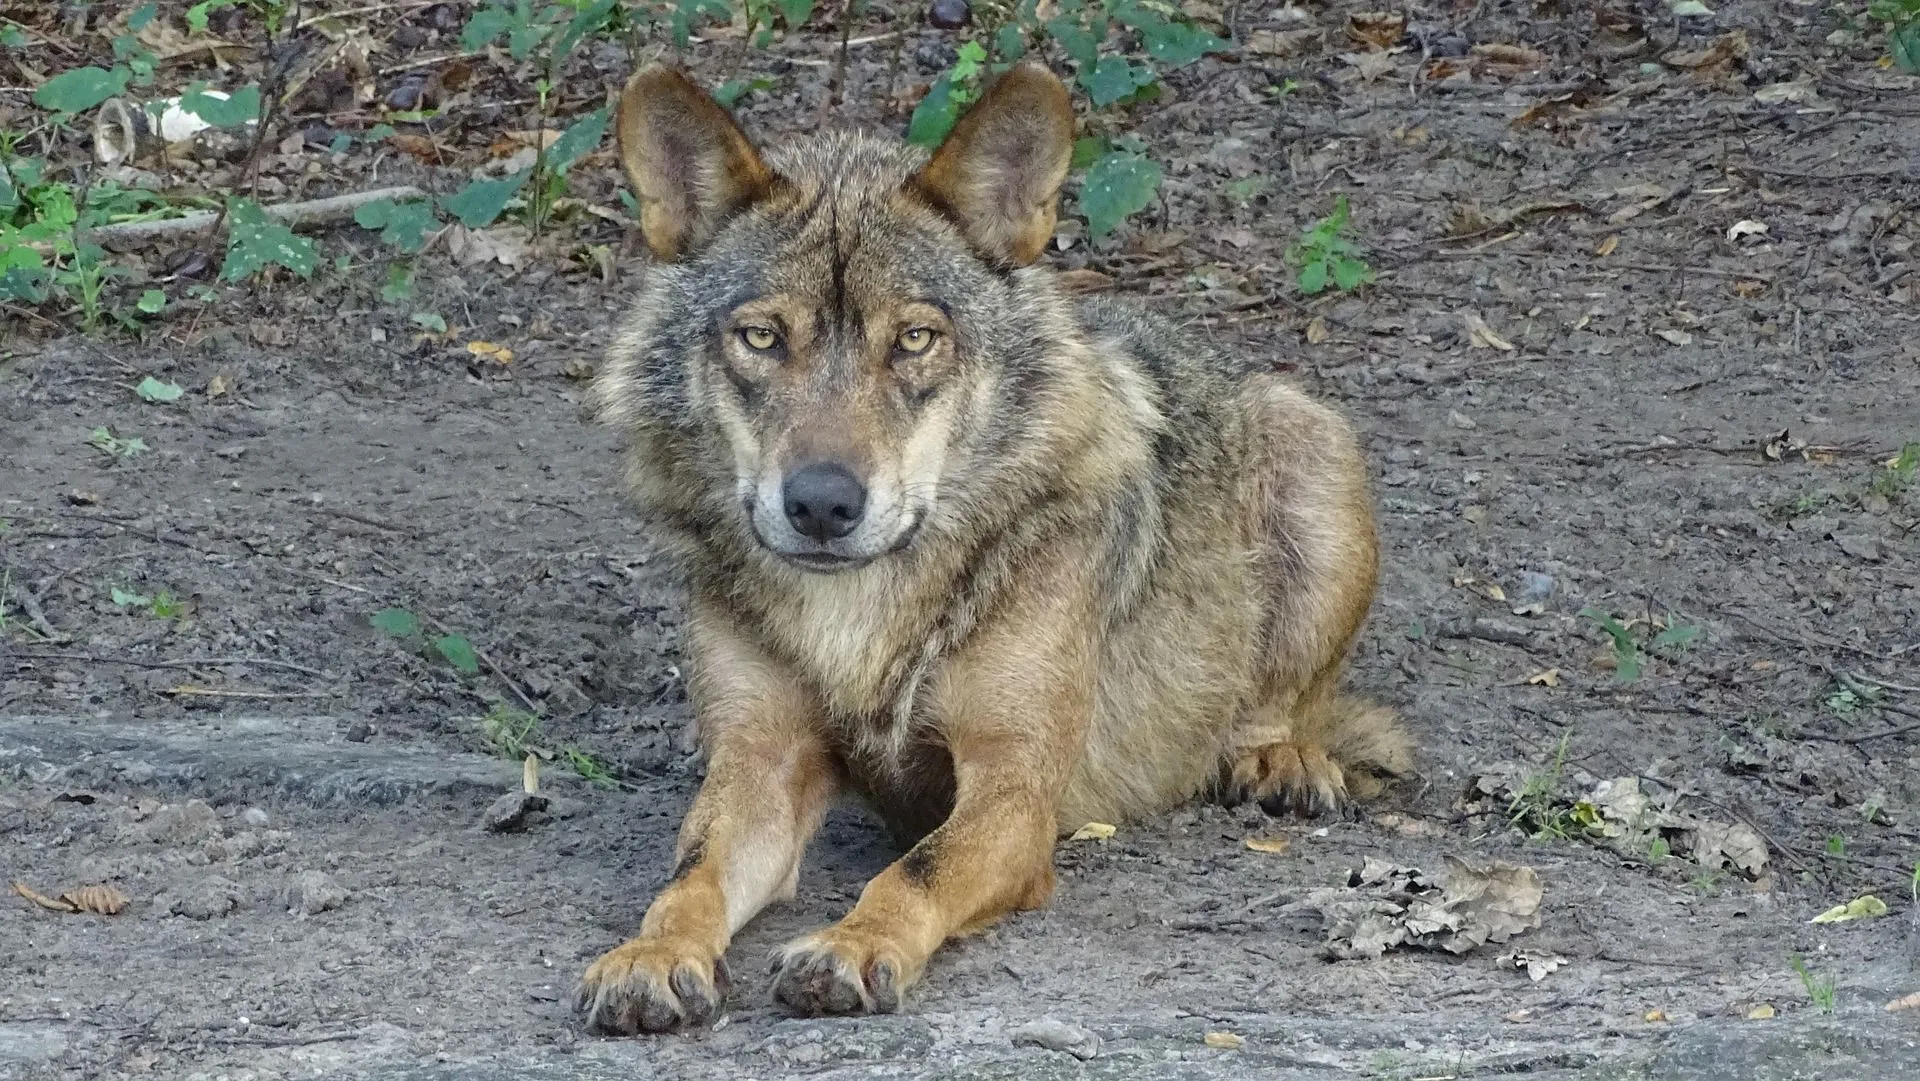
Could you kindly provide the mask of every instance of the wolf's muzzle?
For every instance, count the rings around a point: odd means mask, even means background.
[[[865,513],[868,490],[846,466],[833,462],[817,462],[803,467],[787,476],[782,485],[782,498],[786,517],[797,533],[823,543],[845,537],[856,529]]]

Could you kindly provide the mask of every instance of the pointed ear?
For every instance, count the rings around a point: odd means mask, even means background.
[[[666,262],[676,260],[708,241],[731,214],[770,192],[775,178],[732,118],[714,99],[679,72],[657,63],[638,71],[628,83],[619,102],[616,130],[621,159],[639,202],[642,234],[655,256]]]
[[[1036,260],[1053,234],[1059,190],[1070,165],[1073,142],[1073,115],[1067,89],[1053,73],[1037,61],[1025,61],[1004,72],[960,119],[950,134],[911,183],[923,195],[957,219],[972,241],[988,252],[1018,266]]]

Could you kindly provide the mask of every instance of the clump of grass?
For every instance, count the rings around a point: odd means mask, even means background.
[[[1799,977],[1811,1003],[1820,1013],[1829,1014],[1834,1013],[1836,993],[1836,980],[1829,976],[1816,976],[1810,972],[1802,959],[1797,955],[1792,958],[1792,968]]]

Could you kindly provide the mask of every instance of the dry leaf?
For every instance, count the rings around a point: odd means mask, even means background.
[[[1672,329],[1658,329],[1654,331],[1655,335],[1677,346],[1685,346],[1692,343],[1692,335],[1684,330]]]
[[[1643,1016],[1643,1020],[1649,1023],[1665,1023],[1670,1020],[1663,1010],[1657,1009],[1653,1009],[1646,1012]]]
[[[1488,942],[1501,942],[1540,925],[1539,906],[1544,892],[1533,868],[1496,862],[1481,870],[1450,856],[1444,886],[1422,870],[1368,859],[1359,871],[1350,872],[1346,888],[1316,890],[1285,908],[1319,910],[1328,934],[1321,951],[1334,959],[1371,959],[1398,945],[1462,954]]]
[[[1551,128],[1563,126],[1564,122],[1576,119],[1572,114],[1606,96],[1609,88],[1603,79],[1590,79],[1575,90],[1536,103],[1510,122],[1510,126],[1518,128],[1537,126]]]
[[[1745,236],[1765,236],[1769,230],[1766,224],[1753,220],[1742,220],[1737,222],[1727,230],[1726,236],[1729,241],[1736,241]]]
[[[1394,61],[1392,55],[1384,52],[1371,52],[1340,54],[1342,59],[1351,65],[1362,80],[1371,83],[1392,72],[1394,68]]]
[[[447,250],[458,265],[466,266],[495,261],[514,269],[525,266],[530,260],[529,232],[523,226],[498,226],[483,230],[470,230],[456,222],[446,228]]]
[[[1889,907],[1875,895],[1867,894],[1841,905],[1836,906],[1812,918],[1809,922],[1818,924],[1846,922],[1885,915]]]
[[[1702,821],[1695,824],[1689,838],[1691,855],[1703,868],[1716,869],[1725,866],[1745,872],[1749,877],[1758,878],[1766,868],[1770,856],[1765,842],[1751,827],[1741,824],[1728,824]]]
[[[1747,1019],[1754,1020],[1770,1019],[1776,1017],[1776,1010],[1771,1004],[1761,1003],[1750,1008],[1746,1014]]]
[[[1492,348],[1504,351],[1515,351],[1516,347],[1509,341],[1498,335],[1477,312],[1467,311],[1463,316],[1470,338],[1472,348]]]
[[[394,133],[387,137],[386,142],[397,150],[415,159],[423,164],[434,165],[442,163],[445,159],[440,149],[430,137],[407,133]]]
[[[1750,45],[1744,31],[1734,30],[1718,38],[1705,50],[1672,52],[1661,58],[1662,62],[1673,67],[1698,71],[1709,74],[1721,74],[1729,71],[1735,64],[1744,62],[1750,52]]]
[[[1474,45],[1471,50],[1472,54],[1481,61],[1481,69],[1497,75],[1516,75],[1531,72],[1547,66],[1549,60],[1543,53],[1529,47],[1498,43]]]
[[[1262,56],[1285,57],[1301,55],[1310,51],[1318,44],[1323,34],[1318,28],[1286,31],[1254,30],[1246,36],[1246,48],[1249,53]]]
[[[217,373],[210,379],[206,391],[207,397],[211,399],[218,398],[230,393],[232,386],[230,378],[224,373]]]
[[[1888,1002],[1884,1008],[1888,1012],[1895,1012],[1912,1009],[1920,1009],[1920,992],[1916,992]]]
[[[1116,829],[1115,825],[1098,822],[1088,822],[1077,830],[1069,837],[1069,841],[1100,840],[1109,839],[1115,835]]]
[[[1315,316],[1310,320],[1305,329],[1305,338],[1308,344],[1321,344],[1329,339],[1330,333],[1324,318],[1320,316]]]
[[[113,916],[124,910],[130,900],[114,887],[102,884],[88,886],[64,892],[57,898],[48,897],[17,881],[13,883],[14,891],[37,906],[52,911],[70,914],[84,912]]]
[[[1736,296],[1746,299],[1757,297],[1766,291],[1768,285],[1764,282],[1753,280],[1738,280],[1732,284],[1732,290]]]
[[[1550,668],[1526,677],[1526,683],[1530,685],[1537,685],[1552,688],[1558,687],[1560,683],[1561,668]]]
[[[1774,104],[1790,102],[1811,105],[1818,103],[1819,99],[1812,78],[1808,77],[1797,80],[1773,83],[1755,90],[1754,99],[1762,104]]]
[[[1568,963],[1566,958],[1554,954],[1522,950],[1514,950],[1496,959],[1496,964],[1501,967],[1509,967],[1525,971],[1532,982],[1539,982],[1554,971]]]
[[[63,893],[60,899],[74,906],[75,910],[104,915],[115,915],[126,909],[130,899],[113,887],[105,884],[96,884]]]
[[[1595,250],[1595,254],[1600,257],[1610,256],[1619,246],[1620,240],[1618,233],[1606,237]]]
[[[562,365],[561,374],[571,380],[583,382],[592,379],[595,374],[595,365],[577,356],[569,359]]]
[[[1345,33],[1351,38],[1374,49],[1387,50],[1397,44],[1405,34],[1407,20],[1403,12],[1358,12],[1348,16]]]
[[[1207,1032],[1203,1039],[1204,1044],[1210,1048],[1226,1050],[1235,1050],[1244,1046],[1245,1042],[1244,1038],[1234,1033],[1222,1031]]]
[[[1281,854],[1287,852],[1290,846],[1290,840],[1285,837],[1255,837],[1245,839],[1244,843],[1247,848],[1255,852],[1270,854]]]
[[[514,357],[512,350],[492,342],[483,340],[475,340],[467,343],[466,349],[472,355],[479,358],[490,359],[502,365],[510,364]]]

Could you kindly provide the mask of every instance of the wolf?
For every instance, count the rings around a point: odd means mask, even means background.
[[[618,103],[617,142],[651,258],[591,390],[591,409],[625,435],[625,481],[650,530],[687,580],[689,693],[707,773],[680,830],[671,880],[647,908],[636,937],[599,957],[582,975],[575,1004],[591,1029],[614,1034],[673,1031],[714,1022],[727,1000],[729,939],[771,901],[792,897],[804,848],[836,799],[860,796],[910,847],[867,885],[847,916],[784,947],[773,960],[773,997],[803,1016],[896,1011],[942,942],[1046,901],[1054,885],[1052,850],[1063,828],[1136,819],[1198,796],[1258,800],[1271,811],[1341,806],[1411,768],[1411,743],[1393,712],[1339,691],[1342,664],[1373,600],[1379,556],[1364,460],[1348,421],[1287,383],[1264,358],[1218,351],[1145,311],[1068,289],[1043,262],[1075,136],[1068,91],[1044,65],[1028,60],[997,77],[932,153],[878,135],[829,130],[762,147],[683,73],[655,64],[633,75]]]

